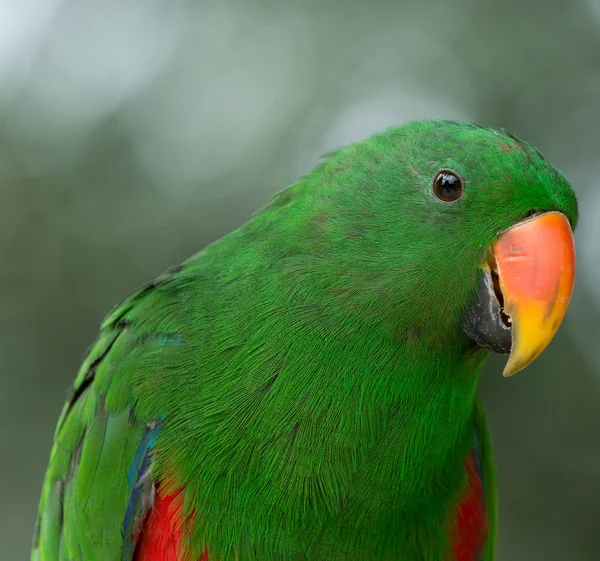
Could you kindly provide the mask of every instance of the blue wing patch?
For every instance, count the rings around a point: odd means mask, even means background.
[[[122,561],[130,561],[133,556],[134,540],[138,524],[152,504],[154,493],[154,485],[149,475],[152,458],[152,450],[160,427],[160,423],[151,423],[146,428],[127,476],[128,486],[130,493],[130,497],[123,523],[121,533],[123,540],[123,546]]]

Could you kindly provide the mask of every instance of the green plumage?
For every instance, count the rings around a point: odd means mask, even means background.
[[[453,122],[414,122],[340,150],[296,184],[277,194],[251,221],[129,297],[109,315],[76,380],[74,392],[60,418],[42,495],[32,560],[131,560],[131,548],[121,531],[131,493],[128,474],[146,430],[159,426],[146,485],[156,484],[161,494],[184,488],[184,513],[195,513],[193,523],[183,524],[188,557],[195,560],[206,547],[223,559],[298,560],[441,560],[449,552],[454,511],[466,483],[464,460],[477,433],[480,441],[490,536],[483,559],[492,560],[495,537],[495,491],[489,439],[476,394],[477,378],[488,352],[474,346],[461,329],[461,319],[478,285],[480,264],[497,235],[533,210],[559,210],[576,225],[576,199],[568,183],[537,151],[506,133]],[[465,196],[455,205],[440,204],[431,194],[431,179],[441,167],[456,170],[465,182]],[[135,528],[141,525],[149,504],[136,504]]]

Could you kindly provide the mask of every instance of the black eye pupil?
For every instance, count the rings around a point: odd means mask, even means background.
[[[440,200],[444,202],[453,202],[457,200],[462,196],[463,190],[463,185],[461,179],[454,173],[446,171],[442,171],[437,174],[434,180],[433,187],[435,196]]]
[[[461,190],[460,182],[456,176],[447,174],[442,174],[439,186],[440,194],[449,198],[453,197],[455,194]]]

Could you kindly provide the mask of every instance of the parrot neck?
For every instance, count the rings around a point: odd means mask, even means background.
[[[381,552],[403,550],[417,532],[432,536],[439,535],[439,528],[453,519],[459,495],[464,490],[465,462],[475,438],[474,415],[478,374],[487,354],[457,349],[441,353],[409,343],[400,348],[391,349],[382,341],[379,345],[367,345],[361,349],[329,349],[326,356],[332,357],[315,382],[299,399],[311,404],[295,421],[296,432],[289,457],[297,467],[290,477],[304,488],[312,491],[306,499],[323,509],[340,508],[338,515],[326,531],[332,545],[348,539],[348,531],[359,536],[379,536]],[[444,544],[439,540],[440,551],[431,558],[443,558]]]
[[[406,559],[420,558],[423,540],[431,544],[431,559],[444,559],[447,535],[439,528],[449,526],[466,479],[464,460],[473,444],[477,378],[488,353],[474,348],[458,326],[447,325],[434,337],[425,332],[426,315],[393,313],[396,308],[355,301],[360,291],[350,290],[307,258],[270,259],[266,265],[249,253],[243,270],[223,267],[216,282],[213,269],[205,281],[212,295],[210,302],[192,310],[191,329],[210,318],[210,328],[203,327],[200,346],[191,347],[187,359],[175,361],[181,378],[164,387],[154,406],[178,419],[187,419],[184,439],[180,422],[165,423],[160,438],[174,456],[157,468],[174,475],[169,485],[185,488],[188,513],[203,513],[195,521],[194,542],[214,544],[214,551],[230,551],[249,539],[257,558],[270,559],[312,550],[307,558],[335,560],[352,558],[397,559],[397,551],[407,551]],[[207,260],[224,258],[207,248]],[[205,521],[222,520],[216,527]]]
[[[360,559],[395,559],[393,552],[408,551],[418,559],[420,544],[414,541],[415,533],[424,537],[432,551],[432,559],[444,558],[449,533],[440,532],[440,527],[451,526],[465,482],[465,459],[473,445],[475,430],[473,419],[476,401],[476,382],[486,354],[458,348],[441,353],[410,342],[400,346],[387,341],[332,336],[313,340],[305,334],[289,347],[288,362],[270,384],[267,397],[252,415],[255,420],[253,434],[246,443],[249,450],[262,450],[255,471],[250,468],[247,481],[254,489],[252,507],[269,505],[285,519],[286,535],[272,539],[302,540],[315,545],[314,558],[338,559],[335,552],[341,542]],[[324,518],[328,521],[318,532],[319,538],[311,535],[315,521]],[[277,529],[284,523],[272,521]],[[240,418],[250,413],[239,411]]]
[[[353,347],[324,349],[322,368],[305,390],[307,408],[297,418],[298,431],[318,431],[322,444],[311,452],[315,455],[320,451],[319,463],[327,461],[334,449],[347,453],[357,464],[362,484],[374,491],[381,484],[379,491],[393,499],[396,494],[405,498],[411,494],[420,500],[435,478],[444,475],[451,466],[462,470],[462,461],[473,440],[472,416],[476,401],[477,378],[488,353],[459,347],[441,352],[407,341],[399,348],[388,341],[366,341],[364,345],[352,343]],[[290,406],[290,411],[300,411],[296,400]]]

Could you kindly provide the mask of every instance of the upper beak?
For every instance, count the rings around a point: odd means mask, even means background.
[[[575,252],[573,234],[567,218],[560,212],[547,212],[518,223],[502,233],[492,246],[489,262],[482,265],[483,273],[479,290],[463,321],[463,329],[475,342],[496,352],[509,353],[509,358],[504,370],[504,376],[509,376],[524,368],[538,356],[549,343],[558,329],[567,309],[573,286],[575,271]]]
[[[568,219],[560,212],[547,212],[517,224],[501,234],[492,247],[493,260],[497,271],[499,286],[504,302],[504,313],[511,319],[512,343],[509,358],[504,370],[504,376],[509,376],[524,368],[538,356],[550,342],[558,329],[566,312],[572,292],[575,273],[575,251],[573,234]]]

